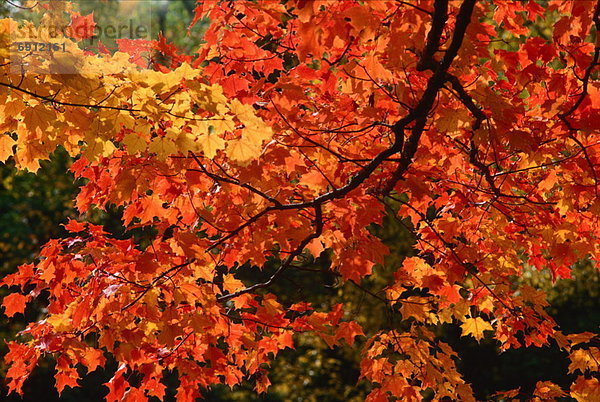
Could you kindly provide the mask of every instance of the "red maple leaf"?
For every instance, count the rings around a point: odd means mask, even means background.
[[[67,34],[71,37],[77,40],[88,39],[94,37],[95,33],[96,24],[93,18],[93,12],[88,15],[82,16],[77,13],[71,14],[71,22],[67,30]]]

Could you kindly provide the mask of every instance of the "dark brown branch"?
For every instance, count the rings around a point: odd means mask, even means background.
[[[172,267],[165,271],[153,280],[149,286],[143,291],[132,301],[123,307],[120,311],[124,311],[138,302],[142,298],[143,298],[146,293],[154,287],[159,281],[172,272],[181,270],[183,268],[195,262],[195,259],[192,259],[186,262]]]
[[[465,272],[470,274],[497,300],[510,312],[515,316],[519,317],[515,309],[507,305],[505,301],[497,295],[491,287],[479,277],[478,272],[475,268],[468,263],[464,262],[447,240],[443,237],[431,222],[427,219],[425,215],[412,205],[395,197],[390,197],[391,199],[404,205],[420,216],[422,222],[427,225],[430,229],[449,251],[457,263],[465,269]]]
[[[396,142],[392,148],[396,146],[401,148],[402,157],[395,172],[381,192],[384,196],[389,194],[396,184],[408,169],[417,150],[419,142],[427,121],[427,117],[433,105],[439,91],[447,79],[447,70],[458,53],[465,35],[467,27],[470,22],[474,6],[476,0],[465,0],[461,5],[456,21],[453,38],[441,62],[436,64],[435,70],[419,103],[406,118],[401,120],[394,125],[393,130],[396,136]],[[445,16],[436,15],[436,13],[445,13],[447,8],[437,2],[433,20],[439,24],[443,24],[446,20]],[[403,145],[404,130],[407,124],[414,120],[415,122],[410,136]],[[439,28],[433,25],[428,40],[439,40],[437,34],[443,27]],[[433,51],[437,50],[437,46],[430,45],[429,41],[423,54],[425,57]],[[431,65],[425,59],[424,66]]]
[[[434,4],[434,11],[432,17],[432,25],[427,37],[426,45],[416,66],[417,71],[424,71],[431,68],[434,63],[434,54],[438,51],[440,44],[441,36],[447,20],[447,12],[448,4],[447,0],[436,0]]]
[[[596,44],[592,61],[586,69],[584,76],[581,80],[583,84],[582,91],[577,100],[567,111],[558,115],[561,120],[568,126],[572,132],[573,128],[570,124],[567,119],[581,104],[588,94],[588,89],[590,78],[595,67],[599,65],[600,55],[600,0],[597,0],[595,10],[593,17],[596,31]]]
[[[282,120],[303,140],[308,142],[316,147],[324,150],[330,153],[335,156],[339,160],[345,162],[351,162],[352,160],[322,144],[315,141],[308,136],[303,134],[287,120],[287,118],[283,115],[274,102],[271,102],[275,110]],[[362,166],[360,164],[356,163],[358,166]]]
[[[323,57],[323,60],[328,63],[331,67],[337,64],[344,58],[355,41],[355,39],[352,35],[349,39],[349,40],[348,44],[341,54],[333,61],[328,60],[328,59]]]
[[[200,168],[200,170],[196,169],[187,169],[190,171],[197,171],[203,173],[216,182],[224,182],[238,186],[246,189],[260,196],[270,202],[280,207],[281,203],[277,200],[258,189],[246,183],[242,183],[237,179],[225,177],[209,172],[204,165],[200,160],[194,152],[190,152],[193,158]]]
[[[280,326],[266,323],[257,319],[245,317],[235,317],[225,313],[221,313],[222,316],[226,317],[231,320],[248,321],[261,325],[265,327],[274,328],[284,330],[293,331],[296,333],[307,332],[303,330],[298,330],[293,328],[289,326]]]
[[[398,1],[398,3],[402,5],[405,5],[411,7],[415,9],[431,16],[432,14],[433,13],[420,7],[414,4],[409,3],[405,1],[399,0]]]
[[[270,286],[292,263],[296,257],[302,253],[304,249],[312,240],[317,238],[321,235],[323,228],[323,219],[321,205],[314,206],[315,212],[315,218],[313,223],[315,227],[315,231],[302,240],[300,244],[296,248],[284,261],[271,277],[267,281],[253,285],[230,294],[224,295],[217,298],[218,301],[225,301],[256,290]]]
[[[574,104],[566,112],[558,114],[559,119],[567,126],[570,133],[569,138],[571,138],[581,149],[592,173],[594,181],[594,190],[597,198],[598,194],[598,179],[595,166],[592,162],[585,146],[575,137],[575,133],[578,129],[572,125],[568,118],[571,114],[575,112],[582,103],[588,94],[588,87],[591,76],[595,68],[599,65],[600,55],[600,0],[597,0],[595,10],[593,17],[596,31],[596,43],[594,51],[593,59],[586,69],[584,76],[581,80],[583,84],[582,91]]]
[[[470,22],[474,6],[476,0],[465,0],[461,6],[456,21],[454,33],[452,40],[442,60],[437,66],[434,74],[429,80],[426,88],[417,106],[391,127],[395,137],[394,144],[377,155],[366,165],[355,174],[346,185],[323,194],[310,201],[270,206],[255,215],[235,230],[210,247],[209,250],[218,246],[255,222],[268,213],[278,210],[284,210],[314,208],[319,218],[315,221],[317,231],[304,239],[301,243],[288,257],[268,281],[254,285],[234,293],[218,297],[219,301],[227,300],[260,288],[268,287],[293,261],[295,257],[302,253],[303,249],[311,240],[320,236],[322,228],[321,207],[324,203],[345,197],[349,193],[361,185],[381,164],[394,154],[401,153],[399,165],[387,187],[391,188],[401,177],[410,165],[417,150],[420,137],[425,127],[427,119],[439,91],[446,80],[447,71],[458,52],[462,44],[467,27]],[[404,130],[411,122],[415,122],[412,133],[405,145],[404,143]],[[443,27],[432,26],[435,34],[430,35],[429,40],[439,40],[437,32],[441,32]],[[434,24],[444,24],[446,18],[438,17],[434,19]],[[448,8],[439,0],[438,13],[444,11]],[[432,47],[426,44],[426,49]],[[438,45],[432,48],[437,49]]]
[[[51,97],[38,94],[14,85],[8,83],[0,82],[0,86],[2,86],[13,89],[31,96],[35,98],[43,100],[49,103],[63,106],[80,107],[89,108],[104,109],[124,111],[137,112],[141,110],[128,108],[111,106],[106,106],[98,104],[83,104],[67,102],[59,101],[55,99],[56,94]]]

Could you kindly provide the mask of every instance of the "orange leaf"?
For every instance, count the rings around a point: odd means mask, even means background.
[[[13,293],[6,296],[3,301],[3,305],[5,309],[5,313],[8,317],[12,317],[17,313],[24,313],[26,305],[30,298],[29,296],[22,295],[18,293]]]
[[[96,26],[96,23],[94,22],[93,13],[86,16],[82,16],[76,13],[71,16],[71,23],[67,30],[67,34],[71,37],[77,40],[93,38]]]
[[[348,322],[341,322],[339,325],[335,335],[337,340],[344,339],[348,345],[352,346],[354,343],[354,338],[357,336],[364,336],[364,333],[362,329],[359,324],[353,321]]]

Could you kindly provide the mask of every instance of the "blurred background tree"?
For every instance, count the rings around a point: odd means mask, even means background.
[[[68,169],[72,161],[64,150],[58,150],[49,161],[44,162],[38,174],[18,172],[10,161],[0,167],[0,275],[14,271],[18,265],[32,261],[46,240],[65,234],[60,224],[76,215],[72,202],[81,183],[75,182]],[[221,385],[206,393],[206,399],[212,401],[362,401],[368,392],[368,384],[358,382],[361,340],[357,338],[358,347],[330,348],[320,339],[309,334],[295,335],[296,349],[286,349],[274,363],[269,375],[272,385],[267,394],[258,397],[248,383],[232,389]],[[348,314],[362,325],[367,334],[395,326],[391,312],[370,293],[376,294],[382,290],[404,258],[413,254],[413,239],[408,229],[409,221],[400,221],[391,210],[380,226],[372,226],[371,231],[382,239],[391,251],[384,264],[375,268],[374,275],[362,281],[359,288],[351,283],[342,284],[329,272],[330,256],[325,252],[317,259],[307,259],[299,269],[287,272],[269,291],[281,296],[282,300],[290,303],[306,300],[325,310],[338,303],[344,303]],[[552,380],[559,384],[569,383],[566,360],[556,346],[513,350],[499,355],[496,341],[486,339],[480,344],[469,338],[460,338],[460,327],[447,324],[438,335],[459,353],[459,368],[481,401],[488,399],[497,391],[523,386],[530,391],[538,380]],[[558,281],[554,286],[548,272],[529,269],[517,281],[524,281],[547,292],[550,304],[549,311],[566,334],[597,329],[600,324],[600,275],[589,261],[582,261],[574,267],[572,279]],[[206,20],[195,26],[188,35],[187,26],[193,16],[194,0],[153,1],[152,33],[160,32],[185,53],[193,53],[200,43]],[[116,368],[114,364],[85,377],[79,389],[65,389],[60,401],[101,401],[108,390],[101,385],[110,378]],[[54,388],[53,362],[47,361],[32,374],[25,387],[25,401],[51,401],[60,399]],[[108,213],[97,211],[93,217],[94,221],[119,237],[133,236],[142,243],[153,237],[152,230],[126,231],[120,224],[120,209],[110,209]],[[22,321],[8,320],[0,315],[0,337],[10,339],[30,321],[37,320],[44,307],[29,306]],[[499,40],[492,47],[510,49],[523,38],[514,38],[499,30]],[[117,16],[109,11],[115,1],[93,1],[87,6],[107,7],[102,14],[107,18]],[[533,27],[538,35],[544,37],[551,33],[551,20]],[[168,398],[172,399],[177,379],[172,373],[165,378],[169,385]],[[246,275],[257,278],[269,271],[244,266]],[[0,1],[0,17],[10,12],[26,13]],[[15,395],[7,396],[3,383],[0,390],[0,399],[10,401],[22,400]],[[0,349],[2,355],[7,351],[3,342]],[[0,296],[6,295],[6,288],[1,288]],[[269,264],[279,263],[274,259]]]

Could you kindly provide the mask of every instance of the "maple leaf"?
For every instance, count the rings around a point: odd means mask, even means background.
[[[156,45],[156,42],[142,39],[137,39],[121,38],[116,40],[120,52],[125,53],[129,55],[129,61],[141,67],[147,64],[147,62],[144,57],[148,53],[155,49]]]
[[[260,153],[261,148],[259,144],[250,140],[246,138],[242,138],[238,139],[235,139],[228,142],[226,150],[227,153],[230,158],[235,161],[241,166],[247,166],[251,161],[257,157]]]
[[[353,346],[354,342],[356,336],[364,336],[364,333],[361,327],[354,321],[348,322],[341,322],[338,327],[336,331],[335,337],[339,340],[343,339],[348,345]]]
[[[579,402],[593,401],[598,399],[600,396],[600,381],[596,378],[586,378],[583,376],[579,376],[572,385],[570,391],[570,395],[574,398]]]
[[[572,373],[576,371],[580,371],[581,373],[585,373],[586,371],[593,372],[597,372],[600,367],[598,360],[597,360],[600,355],[600,349],[595,347],[591,347],[588,349],[578,349],[572,352],[569,356],[569,358],[571,361],[568,368],[569,373]]]
[[[164,161],[168,156],[176,153],[178,149],[175,143],[171,138],[165,137],[157,137],[151,142],[149,147],[149,151],[155,153],[160,160]]]
[[[82,16],[76,12],[71,15],[71,22],[67,30],[67,34],[71,37],[77,40],[88,39],[94,37],[95,33],[96,24],[94,20],[93,12],[85,16]]]
[[[225,145],[225,142],[222,138],[215,134],[208,133],[200,135],[197,140],[205,156],[210,159],[214,158],[219,150],[224,149]]]
[[[13,147],[16,143],[17,142],[10,137],[10,136],[5,134],[0,136],[0,162],[5,162],[8,158],[9,157],[13,155]]]
[[[4,297],[2,304],[5,310],[4,313],[6,316],[11,317],[18,313],[24,313],[26,305],[30,298],[29,296],[24,295],[17,293],[12,293]]]
[[[258,374],[255,387],[256,391],[260,394],[266,392],[267,388],[271,385],[271,383],[268,377],[264,372],[260,371],[259,370]]]
[[[106,398],[107,401],[122,401],[127,390],[130,389],[129,383],[128,383],[123,374],[125,370],[125,366],[121,365],[118,369],[114,376],[110,379],[106,385],[109,389],[109,393]]]
[[[409,319],[407,318],[412,317],[419,321],[423,321],[426,317],[429,310],[429,303],[426,298],[419,297],[415,296],[411,296],[407,299],[402,301],[402,305],[400,309],[403,319]]]
[[[82,222],[79,222],[73,219],[70,219],[67,224],[63,225],[65,229],[73,233],[77,233],[85,230],[86,228],[86,223]]]
[[[569,334],[566,337],[571,346],[573,346],[577,345],[581,343],[586,343],[590,341],[596,336],[594,333],[590,332],[584,332],[582,333]]]
[[[100,367],[104,367],[106,360],[102,350],[92,348],[88,348],[84,353],[84,365],[88,368],[88,373],[94,371]]]
[[[144,138],[139,135],[135,133],[129,133],[123,138],[122,143],[126,146],[129,153],[134,154],[144,151],[148,148],[147,142]]]
[[[61,395],[65,387],[75,388],[79,386],[78,381],[79,377],[76,370],[73,369],[65,372],[61,371],[55,375],[56,383],[56,388],[60,396]]]
[[[553,383],[550,381],[538,381],[534,391],[534,395],[544,400],[553,399],[563,397],[567,395],[566,392],[561,389],[558,385]]]
[[[521,388],[516,388],[518,389],[514,389],[506,391],[501,391],[496,393],[497,396],[505,398],[516,398],[519,394],[521,390],[519,389]]]
[[[23,396],[22,388],[23,384],[30,374],[37,363],[40,353],[37,349],[30,346],[20,344],[11,341],[7,343],[9,351],[5,356],[5,360],[11,364],[7,372],[7,378],[11,380],[8,384],[9,393],[14,391]]]
[[[493,331],[491,324],[479,317],[474,318],[466,318],[461,326],[463,336],[470,335],[479,340],[484,337],[483,331]]]

